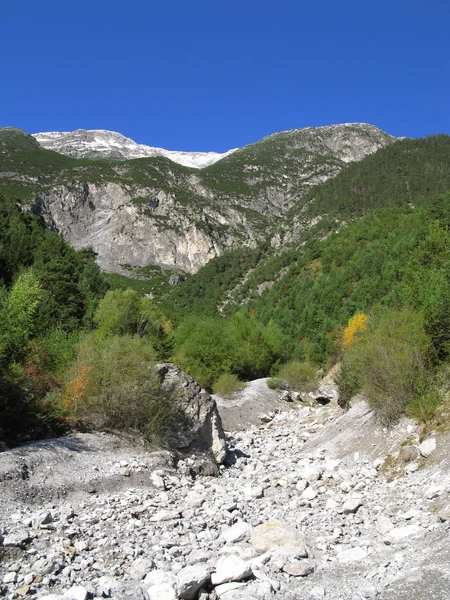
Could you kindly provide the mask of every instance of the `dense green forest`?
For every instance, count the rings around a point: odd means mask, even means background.
[[[253,248],[236,248],[209,262],[197,274],[180,278],[179,284],[168,286],[168,276],[155,267],[139,273],[141,280],[101,273],[90,250],[74,251],[56,231],[48,230],[39,216],[21,206],[12,189],[0,199],[0,444],[10,444],[79,427],[130,428],[145,436],[163,438],[175,410],[173,404],[159,392],[159,383],[147,365],[163,360],[173,360],[211,391],[238,387],[240,381],[270,375],[274,386],[284,383],[301,386],[316,377],[316,370],[342,362],[339,378],[342,405],[362,389],[387,423],[406,410],[424,423],[437,418],[449,387],[448,365],[450,357],[450,137],[436,136],[422,140],[403,140],[345,169],[339,176],[314,189],[286,216],[285,227],[310,213],[324,216],[280,248],[260,243]]]

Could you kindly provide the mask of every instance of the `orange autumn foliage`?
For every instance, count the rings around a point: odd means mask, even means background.
[[[79,404],[85,397],[88,391],[89,383],[88,374],[96,367],[93,365],[86,365],[83,361],[79,366],[77,374],[75,378],[66,384],[62,398],[63,407],[67,410],[69,414],[73,414],[76,410]]]
[[[343,336],[343,341],[342,345],[344,349],[345,349],[352,345],[356,333],[365,331],[367,328],[368,316],[363,313],[358,313],[348,320],[348,324],[344,331]]]

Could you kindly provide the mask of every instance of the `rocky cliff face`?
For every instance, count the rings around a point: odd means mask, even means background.
[[[310,188],[335,176],[351,162],[357,161],[396,140],[370,124],[346,124],[316,128],[300,129],[274,134],[258,142],[237,150],[203,169],[190,169],[161,156],[123,161],[126,156],[142,156],[140,146],[118,134],[103,132],[76,132],[65,137],[58,133],[35,135],[41,144],[81,157],[90,153],[93,147],[101,158],[115,156],[117,160],[105,161],[70,158],[37,147],[34,138],[16,130],[0,130],[0,190],[19,192],[29,208],[37,212],[76,248],[91,247],[97,252],[99,263],[104,270],[121,272],[123,265],[138,267],[154,265],[194,272],[228,247],[242,244],[253,245],[257,239],[266,239],[284,213],[295,205],[300,205]],[[16,146],[19,138],[21,143],[19,153]]]

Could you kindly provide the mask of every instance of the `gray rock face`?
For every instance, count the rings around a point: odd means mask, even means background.
[[[175,365],[171,363],[163,363],[155,366],[162,381],[162,389],[168,392],[176,398],[180,409],[178,416],[175,421],[172,434],[168,441],[172,448],[188,452],[195,450],[211,452],[218,464],[222,464],[226,457],[226,443],[221,421],[215,401],[193,378],[184,373]]]
[[[195,156],[197,167],[216,162],[214,178],[201,170],[188,172],[175,165],[152,165],[154,177],[140,171],[137,177],[127,162],[111,164],[101,177],[75,166],[69,175],[51,176],[43,187],[33,180],[27,182],[36,189],[34,208],[77,249],[92,247],[98,255],[99,266],[108,271],[122,272],[123,266],[142,267],[154,264],[193,273],[227,248],[238,244],[251,245],[264,237],[274,217],[280,217],[315,185],[337,175],[349,162],[357,161],[396,140],[372,125],[357,123],[294,130],[275,134],[227,155]],[[142,147],[116,133],[79,130],[75,132],[35,134],[44,147],[77,157],[89,156],[122,159],[140,156],[155,156],[156,148],[144,152]],[[168,157],[185,165],[182,153],[174,153]],[[237,185],[229,189],[230,176]],[[302,230],[304,225],[300,224],[293,229]]]

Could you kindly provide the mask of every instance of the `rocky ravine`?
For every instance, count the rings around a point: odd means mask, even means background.
[[[219,477],[192,476],[190,457],[173,464],[169,453],[148,453],[105,435],[79,435],[52,442],[43,442],[1,454],[0,471],[4,480],[6,463],[11,478],[1,484],[0,506],[3,543],[1,574],[3,596],[12,599],[32,595],[49,600],[99,598],[235,600],[277,598],[291,600],[379,598],[383,600],[443,600],[450,595],[449,495],[450,487],[449,458],[445,451],[448,441],[445,437],[431,438],[419,447],[417,425],[405,420],[390,432],[380,427],[363,401],[344,414],[333,402],[327,405],[285,404],[284,411],[262,417],[263,424],[229,435],[229,458]],[[86,485],[75,494],[60,497],[54,466],[62,463],[74,480],[82,476]],[[26,495],[39,480],[47,494]],[[389,482],[385,477],[396,464],[402,475]]]

